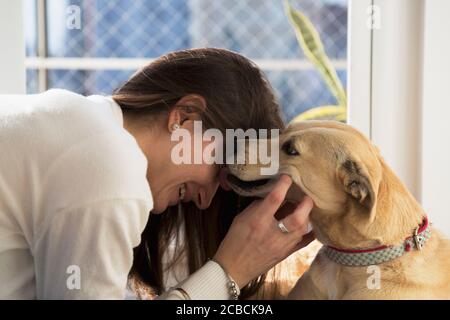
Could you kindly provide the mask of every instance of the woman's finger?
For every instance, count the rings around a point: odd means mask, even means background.
[[[299,203],[295,209],[288,215],[282,220],[284,225],[290,233],[293,233],[297,237],[299,233],[302,235],[307,232],[309,219],[309,215],[314,205],[313,200],[309,196],[305,196],[301,203]]]
[[[304,235],[300,241],[294,247],[288,254],[288,256],[289,256],[297,251],[306,247],[307,246],[316,239],[315,235],[313,231],[312,231],[307,234]]]
[[[287,193],[292,183],[292,181],[290,177],[286,175],[282,175],[277,182],[274,188],[264,199],[261,204],[264,209],[264,213],[273,217],[279,208],[280,208],[284,201]]]

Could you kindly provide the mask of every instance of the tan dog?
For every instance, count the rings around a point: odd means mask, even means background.
[[[288,297],[292,299],[450,299],[450,241],[444,239],[440,233],[424,224],[425,212],[400,180],[386,164],[379,152],[360,132],[345,124],[329,121],[309,121],[291,125],[280,137],[280,172],[291,176],[294,182],[286,200],[299,202],[305,193],[314,200],[315,206],[309,216],[318,240],[324,244],[307,273],[301,278]],[[270,190],[274,180],[261,175],[259,165],[230,165],[229,182],[233,189],[242,195],[263,196]],[[369,267],[372,263],[373,258],[377,267]],[[360,263],[368,257],[368,263]],[[419,236],[413,237],[416,229]],[[379,276],[379,286],[375,278]],[[379,262],[380,257],[387,261]]]

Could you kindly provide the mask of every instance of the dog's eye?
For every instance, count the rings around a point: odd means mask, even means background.
[[[288,141],[284,143],[282,147],[283,152],[290,156],[298,156],[300,155],[298,151],[296,150],[291,141]]]

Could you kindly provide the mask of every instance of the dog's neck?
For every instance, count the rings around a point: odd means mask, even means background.
[[[400,180],[381,158],[380,160],[383,170],[383,175],[379,185],[378,195],[374,209],[370,217],[366,213],[362,212],[361,207],[355,203],[350,203],[347,208],[346,212],[338,213],[338,219],[336,219],[336,213],[332,214],[323,213],[313,214],[311,218],[319,240],[325,244],[344,249],[361,248],[367,248],[385,245],[392,245],[400,243],[406,238],[411,236],[414,229],[418,227],[422,222],[425,214],[422,208]],[[314,219],[315,216],[320,219]]]
[[[402,241],[407,237],[411,236],[412,231],[420,225],[423,221],[424,216],[426,215],[423,209],[406,187],[385,162],[383,159],[380,159],[383,169],[383,177],[380,183],[373,222],[368,225],[367,229],[368,235],[375,239],[379,239],[386,245],[391,245]]]

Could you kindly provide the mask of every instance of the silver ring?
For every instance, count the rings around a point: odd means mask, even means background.
[[[284,224],[283,221],[279,221],[278,223],[278,227],[281,231],[281,232],[286,234],[290,232],[289,231]]]

